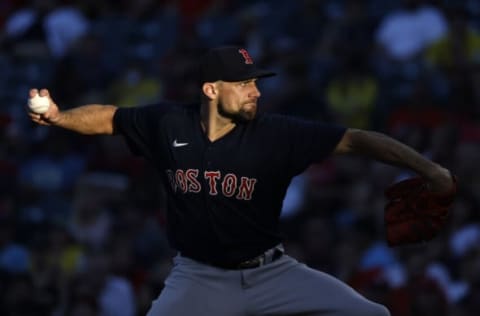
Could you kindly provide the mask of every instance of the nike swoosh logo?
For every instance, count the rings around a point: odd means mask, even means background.
[[[177,142],[177,140],[175,139],[172,144],[174,148],[175,147],[181,147],[186,146],[190,143],[183,143]]]

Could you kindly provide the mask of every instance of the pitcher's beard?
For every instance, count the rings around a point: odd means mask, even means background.
[[[247,122],[253,120],[255,117],[257,112],[257,108],[255,106],[252,110],[248,111],[242,108],[238,112],[234,113],[230,113],[226,111],[222,105],[219,105],[218,110],[219,114],[225,117],[230,119],[235,122],[241,123],[242,122]]]

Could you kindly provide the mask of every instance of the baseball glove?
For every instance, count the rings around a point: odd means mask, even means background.
[[[441,229],[445,226],[450,208],[454,200],[457,190],[457,182],[454,176],[454,187],[448,192],[440,194],[430,191],[426,182],[423,178],[417,177],[404,180],[396,183],[387,188],[385,192],[387,203],[385,207],[384,218],[386,230],[386,236],[387,242],[390,247],[420,242],[430,240],[436,236]]]

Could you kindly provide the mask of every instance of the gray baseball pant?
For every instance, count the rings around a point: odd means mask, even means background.
[[[294,316],[390,316],[388,310],[383,306],[368,300],[341,281],[325,273],[310,268],[289,256],[285,255],[273,262],[253,269],[239,270],[225,270],[195,261],[189,258],[178,255],[174,259],[174,267],[165,281],[165,286],[161,294],[152,304],[147,316],[258,316],[277,315]]]

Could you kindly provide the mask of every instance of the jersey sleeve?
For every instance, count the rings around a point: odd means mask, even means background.
[[[285,139],[288,139],[289,162],[294,174],[302,173],[310,164],[321,162],[331,154],[345,133],[346,128],[342,126],[328,124],[320,122],[297,119],[287,119],[284,126]]]
[[[165,106],[160,104],[152,105],[131,108],[118,108],[114,116],[114,128],[115,134],[119,134],[124,137],[132,153],[151,159],[154,155],[154,151],[157,146],[160,135],[161,123],[163,117],[166,111]]]

